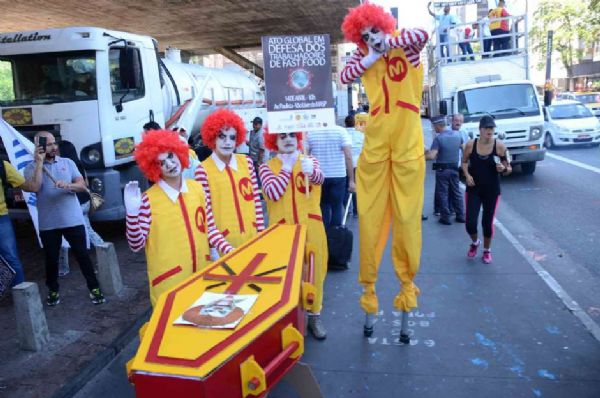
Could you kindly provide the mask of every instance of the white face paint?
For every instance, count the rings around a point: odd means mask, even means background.
[[[215,146],[215,151],[219,156],[224,157],[228,157],[233,154],[236,147],[236,137],[237,133],[235,129],[230,127],[224,127],[219,133],[216,139]]]
[[[385,40],[385,33],[378,28],[369,26],[361,30],[362,39],[364,43],[368,46],[373,48],[379,52],[383,52],[385,49],[384,38]]]
[[[294,152],[297,148],[298,143],[296,133],[281,133],[277,135],[277,145],[279,153],[284,154],[289,154]]]
[[[158,159],[161,170],[161,177],[176,177],[180,175],[182,170],[181,163],[177,155],[172,152],[166,152],[159,154]]]

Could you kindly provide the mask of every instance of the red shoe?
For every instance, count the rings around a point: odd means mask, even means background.
[[[480,243],[479,239],[476,243],[472,243],[470,244],[469,249],[467,255],[469,258],[473,258],[476,256],[478,248],[480,244]]]
[[[484,250],[482,257],[482,259],[483,263],[488,264],[492,263],[492,256],[490,251]]]

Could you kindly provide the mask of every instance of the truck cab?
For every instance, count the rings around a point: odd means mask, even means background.
[[[428,49],[428,108],[431,115],[443,114],[448,115],[460,113],[464,116],[465,122],[463,128],[473,139],[479,136],[478,123],[482,116],[489,115],[494,118],[497,126],[496,135],[504,141],[512,156],[512,163],[521,165],[522,170],[526,175],[535,172],[536,162],[543,160],[545,156],[543,141],[544,122],[541,104],[537,97],[537,92],[534,85],[529,79],[527,43],[526,16],[507,17],[513,30],[507,34],[510,38],[511,47],[507,50],[495,51],[485,51],[484,40],[491,40],[481,37],[473,40],[474,53],[472,58],[457,54],[456,48],[461,41],[450,39],[448,54],[442,55],[435,43],[435,37]],[[459,24],[454,27],[458,30],[464,29],[471,24]]]
[[[23,135],[31,140],[38,131],[50,131],[59,140],[69,140],[75,145],[89,178],[90,189],[104,197],[104,205],[94,213],[94,220],[118,220],[126,217],[121,190],[128,181],[139,180],[143,190],[148,184],[133,160],[134,145],[140,142],[144,124],[153,119],[164,128],[172,126],[183,127],[190,133],[197,132],[203,118],[216,107],[253,107],[262,105],[264,98],[256,82],[243,73],[205,68],[198,65],[189,65],[159,57],[157,42],[151,37],[93,27],[72,27],[67,28],[0,34],[0,72],[8,75],[9,87],[0,90],[0,110],[2,117]],[[9,203],[12,215],[28,214],[24,203]],[[0,157],[6,158],[3,148],[0,148]]]

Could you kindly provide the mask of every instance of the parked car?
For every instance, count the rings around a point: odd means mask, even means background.
[[[600,118],[600,92],[566,92],[558,94],[557,99],[568,99],[578,101],[584,104],[590,109],[592,113],[595,117]]]
[[[576,145],[589,145],[596,146],[600,145],[600,121],[593,115],[589,109],[580,102],[572,100],[555,100],[552,105],[543,108],[545,123],[544,122],[545,135],[544,144],[546,148],[551,148],[555,146]]]

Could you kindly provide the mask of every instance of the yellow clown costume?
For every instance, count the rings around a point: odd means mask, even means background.
[[[324,282],[327,271],[328,250],[325,229],[323,224],[320,206],[321,186],[324,180],[324,176],[315,158],[309,157],[313,163],[313,172],[309,179],[309,196],[306,195],[306,178],[301,169],[301,159],[305,156],[300,154],[293,167],[291,173],[283,168],[283,164],[280,158],[275,157],[260,166],[260,177],[266,199],[269,221],[271,225],[278,223],[287,224],[303,224],[307,226],[307,258],[311,247],[314,251],[315,265],[315,274],[314,281],[316,293],[311,312],[319,313],[322,308]]]
[[[217,244],[210,243],[221,253],[225,254],[252,238],[265,228],[261,201],[254,167],[250,158],[244,155],[236,154],[232,155],[229,164],[225,164],[214,152],[196,169],[196,178],[210,194],[213,204],[212,208],[216,227],[222,234],[225,240]]]
[[[359,281],[363,286],[363,294],[359,302],[366,313],[373,314],[378,311],[378,303],[375,287],[378,271],[391,226],[392,230],[392,258],[395,272],[401,283],[401,290],[395,298],[393,306],[402,311],[409,311],[417,306],[418,287],[412,282],[419,268],[421,247],[421,217],[423,198],[425,167],[423,137],[420,116],[423,70],[419,61],[420,53],[429,36],[423,29],[403,29],[386,38],[387,52],[367,68],[361,63],[368,50],[357,49],[342,72],[342,83],[348,84],[360,76],[370,103],[370,113],[366,128],[363,150],[357,165],[356,178],[360,235],[360,266]]]

